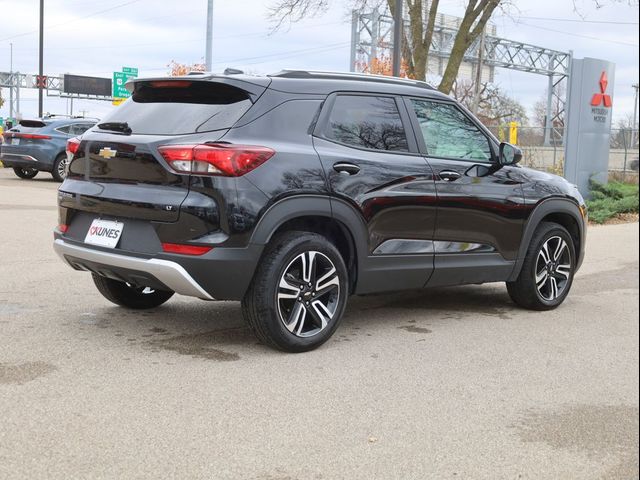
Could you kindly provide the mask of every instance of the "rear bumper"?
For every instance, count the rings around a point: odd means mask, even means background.
[[[130,273],[121,273],[117,276],[123,277],[135,275],[131,272],[142,272],[150,275],[169,289],[177,293],[209,300],[214,299],[191,276],[181,265],[171,261],[159,259],[145,259],[100,251],[69,244],[61,239],[55,239],[54,244],[54,250],[63,260],[75,269],[88,270],[94,270],[99,274],[101,269],[105,270],[111,267]]]
[[[173,291],[180,294],[208,300],[238,300],[242,299],[251,281],[262,251],[262,246],[253,246],[246,248],[215,248],[205,255],[195,256],[160,254],[151,258],[113,252],[85,246],[82,242],[68,241],[56,230],[53,248],[59,256],[74,269],[94,272],[99,275],[137,285]]]
[[[35,157],[28,155],[24,154],[4,153],[4,152],[0,154],[0,158],[5,168],[32,168],[38,170],[50,170],[51,166],[44,164],[36,159]]]

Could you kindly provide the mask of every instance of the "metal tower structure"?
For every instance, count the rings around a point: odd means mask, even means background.
[[[15,114],[20,112],[20,90],[26,88],[37,88],[37,75],[14,72],[0,72],[0,87],[9,89],[14,94],[10,96],[10,101],[9,110]],[[114,97],[99,95],[77,94],[64,92],[64,76],[46,76],[46,83],[44,89],[46,92],[47,96],[57,96],[67,98],[94,100],[112,101]]]
[[[504,68],[541,75],[548,76],[545,135],[545,145],[563,143],[566,96],[572,56],[572,52],[564,52],[502,38],[496,35],[495,26],[487,30],[482,43],[479,38],[465,53],[463,64],[471,67],[471,79],[475,76],[472,72],[477,71],[480,56],[482,60],[482,76],[492,79],[494,68]],[[371,65],[372,60],[382,54],[389,55],[393,42],[393,18],[388,14],[374,10],[369,12],[353,11],[352,18],[350,71],[362,70],[364,66]],[[430,49],[428,71],[441,76],[451,52],[461,18],[439,15],[436,20],[435,29]],[[411,32],[405,17],[405,32]],[[481,43],[483,47],[483,55],[478,55]]]

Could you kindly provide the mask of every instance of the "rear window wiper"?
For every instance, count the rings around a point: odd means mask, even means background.
[[[107,122],[103,123],[98,123],[97,127],[102,130],[106,130],[120,132],[129,135],[133,132],[132,131],[127,122]]]

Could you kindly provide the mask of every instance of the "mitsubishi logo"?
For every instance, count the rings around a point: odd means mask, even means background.
[[[116,156],[117,152],[116,150],[112,150],[111,148],[107,147],[100,149],[98,155],[106,159],[112,158]]]
[[[606,71],[603,71],[600,78],[599,82],[600,88],[600,93],[595,93],[592,98],[591,102],[591,106],[597,107],[601,105],[601,103],[605,107],[612,107],[612,101],[611,96],[605,93],[608,85],[608,80],[607,76]]]

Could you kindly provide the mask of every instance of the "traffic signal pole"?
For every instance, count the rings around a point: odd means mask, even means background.
[[[38,87],[38,116],[41,118],[43,115],[43,91],[44,85],[42,85],[43,71],[43,47],[44,5],[44,0],[40,0],[40,9],[39,32],[39,67],[38,74],[40,79]]]

